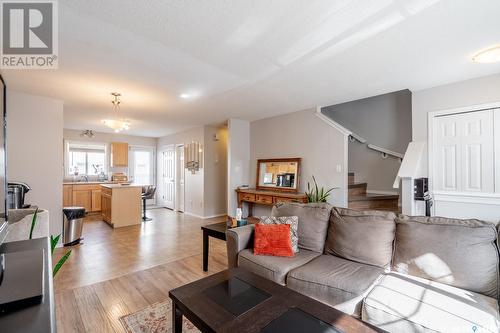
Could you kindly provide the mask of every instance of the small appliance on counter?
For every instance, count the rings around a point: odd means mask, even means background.
[[[128,178],[126,174],[124,173],[113,173],[111,179],[112,182],[127,182],[128,180]]]
[[[291,173],[284,173],[282,174],[278,174],[277,177],[277,182],[276,186],[283,187],[294,187],[295,174]]]
[[[30,186],[25,183],[19,182],[8,182],[7,199],[7,209],[21,209],[28,208],[32,205],[25,204],[25,194],[31,190]]]

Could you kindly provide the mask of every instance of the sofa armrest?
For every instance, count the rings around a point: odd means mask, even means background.
[[[226,240],[228,260],[228,264],[229,268],[233,268],[238,266],[238,253],[243,250],[249,248],[253,247],[253,243],[254,225],[250,224],[245,226],[229,229],[226,232]]]

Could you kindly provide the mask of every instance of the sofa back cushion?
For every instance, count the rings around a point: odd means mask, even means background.
[[[311,203],[307,204],[295,203],[279,203],[272,208],[271,216],[275,217],[288,216],[298,216],[298,247],[302,249],[313,251],[319,253],[323,253],[324,246],[326,237],[330,213],[332,206],[326,203]]]
[[[474,219],[465,220],[437,217],[411,217],[400,215],[396,220],[396,236],[393,269],[398,272],[424,278],[498,298],[499,294],[499,253],[496,245],[497,237],[497,231],[494,224]]]
[[[334,208],[331,213],[327,239],[325,247],[325,253],[330,254],[350,260],[380,267],[389,267],[393,251],[393,243],[395,235],[395,221],[396,215],[391,212],[367,210],[356,210],[340,208]]]

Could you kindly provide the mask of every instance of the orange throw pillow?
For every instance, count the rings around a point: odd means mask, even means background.
[[[290,235],[290,225],[285,224],[273,225],[256,224],[254,234],[254,255],[266,255],[290,257],[294,256]]]

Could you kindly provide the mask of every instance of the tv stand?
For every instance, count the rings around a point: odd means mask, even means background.
[[[35,333],[56,332],[55,307],[55,302],[53,290],[52,265],[50,246],[50,242],[48,238],[39,238],[39,239],[19,241],[0,244],[0,253],[11,253],[23,251],[43,250],[44,272],[43,271],[44,295],[41,303],[20,309],[0,316],[0,332],[31,332]],[[21,284],[18,288],[22,288]]]

